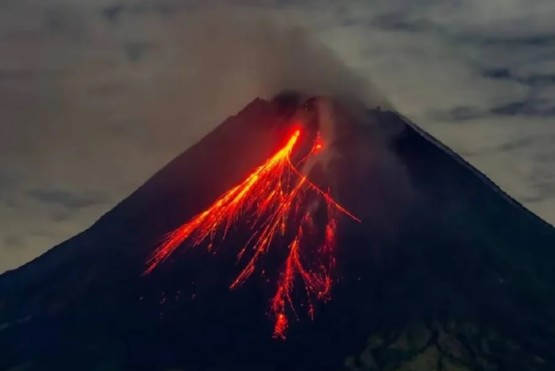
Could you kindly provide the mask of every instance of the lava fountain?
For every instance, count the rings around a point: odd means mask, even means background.
[[[152,271],[186,242],[190,248],[206,242],[209,250],[217,248],[216,244],[223,241],[233,227],[242,220],[252,233],[237,255],[238,261],[248,260],[230,287],[234,289],[243,284],[258,268],[261,259],[271,248],[288,250],[276,283],[277,287],[270,304],[270,313],[275,318],[274,337],[283,340],[289,324],[289,312],[298,317],[293,295],[297,283],[301,283],[306,303],[301,304],[312,319],[314,315],[314,300],[328,301],[333,281],[332,274],[335,264],[334,250],[338,216],[344,215],[356,221],[360,220],[334,200],[331,195],[309,180],[303,169],[309,161],[315,161],[325,147],[318,133],[313,140],[305,155],[295,161],[293,154],[305,127],[294,125],[293,130],[286,143],[242,182],[227,191],[205,210],[165,236],[147,262],[146,275]],[[323,210],[324,218],[320,216],[316,222],[317,210]]]

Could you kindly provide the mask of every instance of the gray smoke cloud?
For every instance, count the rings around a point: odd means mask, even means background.
[[[234,112],[255,97],[270,98],[284,89],[296,90],[312,94],[338,96],[358,99],[370,105],[384,104],[385,100],[376,91],[367,80],[353,73],[328,49],[311,36],[307,30],[295,25],[294,20],[288,23],[281,21],[270,12],[240,11],[225,7],[214,9],[203,8],[185,15],[184,19],[166,26],[173,36],[168,39],[168,49],[173,49],[174,57],[184,61],[183,69],[174,76],[181,81],[182,102],[197,116],[207,115],[202,103],[210,102],[213,111]]]

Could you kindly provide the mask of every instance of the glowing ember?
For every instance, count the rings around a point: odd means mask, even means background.
[[[318,155],[324,146],[321,138],[317,136],[306,156],[294,165],[291,156],[301,134],[301,129],[296,129],[285,145],[241,183],[227,191],[208,208],[174,231],[167,235],[148,261],[145,273],[149,273],[186,241],[195,246],[207,241],[209,250],[214,247],[218,232],[223,240],[234,225],[245,219],[252,235],[239,252],[237,258],[241,259],[247,252],[250,258],[230,287],[235,288],[239,286],[255,272],[260,259],[274,243],[276,248],[288,246],[288,254],[277,282],[277,290],[271,301],[271,313],[275,318],[274,337],[284,339],[289,322],[286,312],[288,308],[298,318],[292,297],[297,279],[303,283],[306,300],[305,306],[310,317],[314,315],[314,300],[328,300],[332,284],[331,274],[335,264],[333,252],[335,242],[337,213],[342,213],[355,220],[360,221],[336,202],[325,192],[312,183],[298,168],[306,164],[308,159]],[[318,209],[324,209],[324,223],[314,222]],[[303,261],[303,256],[309,255],[309,263]],[[323,224],[323,229],[316,227]]]

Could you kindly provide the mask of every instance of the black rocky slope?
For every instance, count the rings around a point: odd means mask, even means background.
[[[145,184],[87,230],[22,267],[0,276],[0,369],[13,370],[344,370],[555,370],[555,272],[555,230],[499,190],[486,177],[399,114],[374,109],[350,125],[334,145],[341,157],[329,163],[327,171],[334,179],[336,197],[364,220],[362,224],[342,222],[337,250],[338,270],[332,301],[318,307],[315,321],[293,322],[285,343],[271,339],[272,325],[266,314],[271,290],[263,280],[252,279],[242,288],[231,292],[227,287],[237,272],[234,257],[237,245],[230,239],[215,257],[201,248],[178,254],[151,275],[141,276],[145,261],[161,235],[194,215],[232,185],[240,181],[282,143],[288,117],[277,103],[256,100],[158,172]]]

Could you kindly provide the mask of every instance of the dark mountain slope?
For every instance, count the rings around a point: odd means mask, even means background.
[[[391,112],[377,114],[382,123],[405,122],[409,126],[391,145],[408,171],[416,196],[406,217],[403,233],[408,241],[394,244],[396,248],[387,267],[387,292],[382,294],[397,304],[386,304],[386,309],[397,306],[410,311],[393,317],[407,319],[404,323],[372,337],[365,351],[368,369],[377,369],[378,365],[388,369],[408,370],[413,369],[498,369],[502,370],[551,369],[554,361],[552,349],[555,332],[555,294],[552,283],[555,279],[552,265],[555,260],[555,240],[553,227],[538,218],[509,197],[477,170],[411,123]],[[369,300],[369,307],[376,300]]]
[[[153,274],[142,277],[145,261],[160,237],[210,204],[218,195],[241,180],[283,143],[289,113],[275,102],[255,101],[177,158],[86,231],[22,267],[0,276],[0,369],[137,370],[339,370],[555,370],[555,319],[554,228],[526,210],[464,161],[396,113],[376,110],[350,123],[334,146],[341,156],[328,164],[328,173],[333,175],[336,197],[363,220],[362,224],[343,222],[337,249],[337,280],[330,303],[318,306],[314,322],[305,318],[293,323],[285,343],[271,339],[272,325],[266,314],[272,291],[262,279],[252,279],[236,291],[227,288],[239,269],[235,264],[236,241],[232,239],[215,255],[198,248],[179,252]]]

